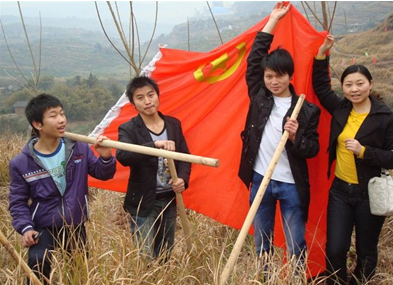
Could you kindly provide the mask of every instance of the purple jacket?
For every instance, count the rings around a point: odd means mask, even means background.
[[[63,196],[62,196],[52,178],[33,151],[33,145],[37,142],[38,138],[32,138],[24,147],[21,153],[15,157],[10,161],[9,168],[11,179],[9,197],[9,208],[13,221],[13,226],[18,233],[22,234],[29,230],[55,226],[60,227],[65,223],[75,225],[82,223],[88,219],[88,205],[87,201],[88,187],[88,174],[98,179],[105,180],[113,178],[116,170],[116,162],[114,157],[105,163],[101,158],[97,158],[87,143],[73,142],[69,138],[64,138],[66,163],[66,189]]]

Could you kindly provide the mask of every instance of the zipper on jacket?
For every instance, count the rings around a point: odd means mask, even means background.
[[[33,212],[32,216],[32,220],[34,220],[34,218],[38,209],[38,208],[40,204],[39,202],[38,202]]]
[[[84,195],[85,199],[87,213],[86,220],[90,219],[89,218],[89,208],[88,199],[87,195]]]
[[[73,150],[72,148],[69,156],[67,159],[66,164],[66,189],[67,191],[67,183],[68,185],[67,180],[68,180],[67,177],[67,168],[69,164],[71,158],[73,154]],[[72,181],[73,173],[73,169],[74,165],[73,163],[70,165],[71,169],[70,173],[70,177],[69,181]]]
[[[65,172],[66,170],[66,188],[63,195],[61,195],[61,204],[63,217],[64,221],[62,222],[66,222],[66,218],[64,202],[64,195],[67,190],[69,183],[68,185],[68,181],[72,181],[72,176],[74,164],[72,163],[70,166],[71,170],[70,171],[70,179],[67,179],[67,169],[73,153],[73,149],[71,149],[70,155],[68,157],[66,163],[66,167]]]
[[[62,214],[63,218],[63,223],[67,223],[66,218],[65,212],[64,201],[64,196],[62,196],[61,199]]]

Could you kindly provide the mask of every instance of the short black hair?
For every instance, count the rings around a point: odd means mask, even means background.
[[[281,48],[277,48],[268,54],[262,59],[261,64],[261,69],[263,76],[264,74],[266,69],[269,69],[275,72],[280,75],[283,75],[288,74],[291,78],[294,72],[294,64],[292,56],[290,54],[287,50]]]
[[[137,76],[132,79],[128,84],[126,90],[126,95],[131,103],[134,104],[133,95],[136,89],[141,88],[147,86],[151,86],[156,92],[159,97],[159,89],[158,85],[155,80],[149,77],[145,76]]]
[[[32,123],[34,122],[43,123],[43,116],[46,110],[50,108],[60,107],[63,108],[63,106],[60,100],[56,97],[48,94],[43,93],[39,95],[32,98],[28,103],[25,110],[25,115],[29,123],[32,127],[35,134],[39,136],[39,130],[35,129]]]

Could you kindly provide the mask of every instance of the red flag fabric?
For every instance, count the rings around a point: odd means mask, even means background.
[[[232,227],[241,229],[249,209],[248,190],[239,179],[237,174],[240,160],[241,144],[240,133],[244,128],[249,99],[245,80],[246,60],[257,32],[267,23],[267,17],[253,27],[230,41],[207,53],[193,52],[163,48],[143,71],[158,82],[160,90],[160,110],[165,114],[177,117],[182,123],[183,130],[191,153],[196,155],[220,159],[220,166],[216,168],[193,164],[191,173],[190,188],[182,194],[186,207]],[[276,26],[272,49],[280,46],[286,49],[292,54],[295,64],[295,73],[292,82],[298,94],[304,93],[307,100],[315,104],[319,104],[313,92],[311,79],[313,58],[324,39],[326,32],[317,32],[293,5],[291,10]],[[309,161],[311,192],[311,202],[307,233],[310,275],[314,275],[324,269],[324,255],[327,194],[330,184],[327,180],[327,138],[330,118],[326,111],[322,111],[319,128],[321,149],[319,156]],[[111,139],[117,140],[117,130],[119,125],[127,121],[137,114],[124,94],[94,131],[92,135],[103,133]],[[118,164],[118,169],[114,179],[107,182],[90,179],[88,185],[116,191],[126,191],[129,169]],[[285,241],[282,230],[280,215],[276,215],[276,225],[275,244],[283,247]]]

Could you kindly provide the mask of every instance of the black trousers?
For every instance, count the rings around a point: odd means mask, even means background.
[[[86,241],[86,230],[84,224],[77,226],[65,226],[59,229],[55,228],[37,229],[35,230],[42,233],[37,244],[29,248],[28,257],[28,265],[41,280],[45,285],[49,283],[49,279],[51,271],[51,250],[61,246],[67,253],[71,253],[74,250],[79,249],[86,249],[87,254]]]
[[[349,184],[335,177],[329,193],[327,220],[326,266],[328,274],[333,274],[328,280],[327,284],[347,284],[347,254],[350,248],[353,229],[355,228],[356,240],[356,244],[357,264],[352,278],[350,284],[364,283],[374,275],[378,257],[378,252],[377,247],[381,230],[386,217],[371,215],[367,190],[362,189],[356,184]]]

